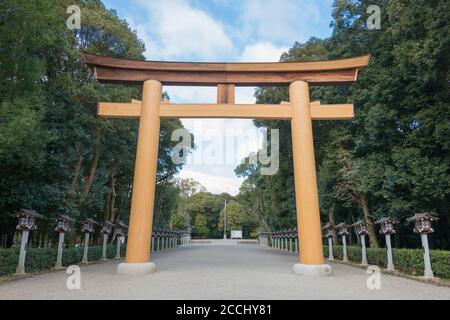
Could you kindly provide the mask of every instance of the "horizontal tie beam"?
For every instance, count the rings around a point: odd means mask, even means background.
[[[160,106],[160,118],[235,118],[258,119],[281,120],[291,119],[293,113],[291,104],[285,103],[280,105],[276,104],[171,104],[163,101]],[[311,116],[313,120],[342,120],[354,118],[353,104],[320,105],[318,101],[311,104]],[[99,103],[98,108],[98,115],[102,117],[115,118],[138,118],[140,115],[141,105],[139,101],[133,99],[132,103]]]

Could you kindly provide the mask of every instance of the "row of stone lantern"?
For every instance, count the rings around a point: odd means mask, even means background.
[[[108,238],[114,227],[113,239],[116,238],[116,252],[115,259],[121,259],[121,245],[124,241],[124,237],[126,236],[126,231],[128,227],[121,221],[119,221],[115,224],[108,221],[106,221],[101,224],[101,233],[103,234],[102,249],[102,256],[101,260],[106,261],[106,249]],[[88,250],[90,239],[90,234],[94,232],[94,226],[100,224],[92,219],[88,218],[83,221],[82,230],[85,234],[84,241],[84,248],[82,261],[81,263],[85,264],[89,263],[88,258]]]
[[[262,229],[261,229],[258,236],[258,243],[259,245],[268,247],[270,243],[270,235],[271,233]]]
[[[37,228],[35,221],[38,218],[44,218],[34,210],[22,209],[18,212],[11,215],[19,220],[16,229],[22,232],[22,236],[20,250],[18,265],[16,269],[16,274],[21,275],[25,274],[25,263],[29,232]],[[102,260],[106,260],[106,247],[108,236],[114,227],[114,235],[117,239],[116,259],[120,259],[120,244],[126,233],[127,226],[122,222],[120,221],[116,224],[106,221],[102,224],[103,242]],[[55,220],[56,224],[55,231],[59,233],[57,255],[55,265],[55,269],[62,269],[63,246],[65,234],[66,232],[70,231],[70,224],[76,220],[66,215],[60,215]],[[84,249],[82,263],[88,263],[88,250],[90,234],[94,232],[94,225],[99,224],[92,219],[87,218],[83,222],[81,231],[85,233],[84,242]]]
[[[298,253],[298,235],[296,229],[288,229],[279,231],[269,232],[261,230],[259,234],[259,244],[263,246],[269,246],[273,248],[285,251],[288,251],[292,253]]]
[[[367,258],[365,236],[367,235],[368,224],[366,220],[360,220],[350,226],[344,223],[334,226],[329,223],[323,227],[325,236],[328,238],[329,246],[329,260],[334,260],[333,251],[333,239],[336,235],[336,230],[341,237],[342,235],[343,251],[343,261],[348,262],[346,242],[346,237],[349,233],[347,228],[351,227],[355,227],[356,231],[360,237],[361,247],[361,265],[366,266],[368,265]],[[432,278],[434,277],[431,265],[431,261],[429,251],[428,234],[434,232],[431,222],[439,220],[428,212],[416,213],[413,217],[407,219],[407,221],[414,223],[414,232],[420,234],[423,248],[424,270],[424,278]],[[374,222],[381,227],[380,228],[379,233],[385,236],[385,240],[387,251],[387,270],[391,271],[395,270],[392,251],[391,235],[396,234],[395,225],[399,222],[395,219],[390,217],[386,217]]]
[[[190,230],[182,231],[178,230],[164,229],[154,228],[152,233],[151,250],[153,252],[174,248],[178,246],[189,245],[191,238],[191,234]]]

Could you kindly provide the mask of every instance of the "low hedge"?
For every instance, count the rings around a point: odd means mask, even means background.
[[[25,263],[25,269],[27,273],[31,273],[50,269],[54,267],[56,260],[57,252],[57,248],[28,248]],[[19,257],[19,248],[10,248],[8,249],[0,249],[0,275],[6,275],[15,273]],[[80,263],[83,255],[83,247],[70,247],[63,250],[62,264],[66,267],[70,265]],[[88,260],[93,261],[100,260],[102,253],[102,246],[90,246],[88,252]],[[108,259],[114,258],[116,253],[116,245],[108,245],[106,254]],[[121,254],[124,255],[125,251],[125,245],[121,249]]]
[[[415,249],[393,248],[393,260],[395,269],[406,274],[417,276],[423,275],[424,266],[422,249]],[[430,250],[430,256],[432,265],[432,269],[436,277],[441,278],[450,279],[450,251],[438,250]],[[377,265],[384,268],[387,267],[387,248],[366,248],[368,264]],[[361,248],[356,246],[347,246],[347,252],[348,260],[352,262],[359,263],[361,262]],[[334,246],[333,252],[335,258],[342,260],[343,256],[343,246]],[[328,246],[324,246],[324,256],[328,257]]]

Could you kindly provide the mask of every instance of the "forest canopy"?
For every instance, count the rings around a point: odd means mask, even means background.
[[[279,61],[309,61],[371,55],[370,65],[360,73],[358,82],[348,86],[311,88],[311,99],[327,103],[355,103],[355,118],[351,121],[314,121],[315,151],[322,221],[353,223],[362,218],[372,221],[389,215],[400,221],[395,246],[418,247],[420,238],[414,235],[405,219],[418,212],[429,211],[439,217],[431,242],[434,248],[450,249],[450,84],[449,3],[444,0],[411,1],[391,0],[335,0],[331,17],[332,35],[325,39],[312,38],[305,43],[295,42]],[[136,120],[98,119],[96,111],[98,101],[127,102],[141,97],[141,87],[97,83],[81,56],[83,52],[115,57],[144,60],[145,45],[134,30],[113,10],[107,10],[100,0],[69,1],[65,0],[4,0],[0,10],[0,243],[4,248],[13,245],[16,221],[8,215],[22,208],[32,208],[44,216],[31,238],[32,245],[43,246],[54,243],[54,218],[59,214],[68,214],[79,221],[88,216],[100,222],[123,220],[128,223],[138,124]],[[170,158],[175,143],[170,139],[172,131],[183,126],[180,120],[163,120],[161,126],[154,220],[154,226],[181,229],[193,227],[194,237],[222,238],[225,199],[229,205],[229,227],[242,228],[246,237],[255,236],[260,228],[270,231],[296,227],[290,123],[286,121],[254,121],[256,126],[280,130],[280,168],[275,176],[260,175],[260,165],[241,164],[235,171],[244,181],[237,196],[211,194],[195,181],[177,177],[184,164],[174,164]],[[289,99],[287,88],[265,87],[256,89],[256,102],[276,104]],[[66,27],[67,6],[78,4],[83,12],[82,28],[71,30]],[[381,29],[367,29],[368,5],[378,5],[381,9]],[[375,248],[381,244],[375,226],[369,228],[370,245]],[[77,241],[80,232],[75,229],[69,234],[69,241]]]

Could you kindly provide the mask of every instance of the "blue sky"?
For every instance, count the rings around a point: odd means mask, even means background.
[[[305,42],[312,36],[323,38],[330,36],[331,7],[333,0],[168,0],[103,0],[107,8],[115,9],[120,17],[126,19],[146,45],[146,58],[150,60],[205,61],[244,61],[248,62],[267,61],[278,61],[281,54],[293,45],[295,41]],[[195,134],[199,148],[191,157],[192,163],[185,166],[179,176],[194,178],[200,182],[212,193],[228,192],[236,195],[242,180],[234,176],[234,169],[241,159],[260,147],[261,138],[256,138],[250,132],[258,133],[250,120],[226,120],[222,119],[202,120],[181,120],[185,126]],[[232,153],[235,159],[224,164],[200,163],[193,161],[194,156],[198,159],[212,141],[224,139],[224,132],[246,132],[250,137],[248,143],[238,146],[231,146],[224,143],[224,154]],[[214,103],[216,95],[215,88],[185,87],[165,87],[173,103]],[[236,103],[254,103],[254,88],[236,88]]]

